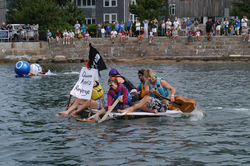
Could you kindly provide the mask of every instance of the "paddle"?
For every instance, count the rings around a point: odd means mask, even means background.
[[[100,123],[104,121],[105,121],[108,116],[112,111],[119,101],[119,97],[120,98],[124,96],[122,94],[121,97],[120,95],[112,105],[110,111],[109,109],[105,115],[104,115],[100,121],[97,122]]]
[[[195,109],[196,101],[192,99],[185,99],[184,97],[180,96],[176,96],[175,98],[175,102],[172,102],[172,104],[173,106],[178,108],[184,113],[190,113]],[[170,99],[164,96],[163,96],[158,92],[154,92],[154,94],[165,99],[169,101],[171,101]]]

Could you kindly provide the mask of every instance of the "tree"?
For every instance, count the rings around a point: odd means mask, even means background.
[[[76,21],[76,20],[81,19],[83,22],[85,18],[81,9],[78,9],[77,6],[74,6],[74,3],[69,1],[65,7],[57,5],[57,1],[55,0],[12,0],[8,13],[6,14],[6,18],[8,22],[13,24],[16,23],[21,24],[19,23],[26,24],[34,24],[32,23],[38,24],[45,29],[49,28],[50,27],[67,27],[70,25],[74,25]]]
[[[250,0],[239,0],[239,2],[231,2],[233,7],[233,8],[230,13],[230,15],[235,16],[239,16],[239,18],[242,18],[243,16],[247,16],[248,20],[250,17]]]
[[[135,15],[135,16],[140,18],[140,20],[146,20],[144,19],[152,20],[156,18],[158,18],[158,16],[162,16],[165,15],[166,11],[167,10],[163,10],[163,8],[165,5],[165,0],[137,0],[135,5],[134,1],[132,4],[129,4],[129,9],[130,13],[136,14]]]

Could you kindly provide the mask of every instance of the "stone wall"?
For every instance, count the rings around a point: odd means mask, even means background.
[[[187,59],[191,60],[196,59],[200,60],[225,59],[235,58],[242,59],[242,58],[249,59],[250,57],[250,42],[242,42],[242,36],[234,36],[226,37],[213,37],[213,41],[207,41],[205,37],[201,37],[201,41],[187,43],[187,37],[179,37],[172,43],[172,39],[164,37],[155,37],[152,43],[148,43],[148,39],[143,39],[143,41],[140,45],[137,38],[129,38],[128,43],[121,43],[117,38],[113,45],[109,38],[102,39],[100,38],[91,38],[90,41],[95,48],[100,52],[104,59],[109,60],[116,60],[118,61],[124,59],[130,60],[147,59],[164,60]],[[57,44],[54,38],[49,46],[47,42],[15,42],[17,43],[3,42],[0,45],[0,61],[7,62],[14,62],[22,59],[31,62],[40,62],[40,60],[48,62],[81,62],[88,59],[89,49],[89,44],[84,42],[84,40],[76,40],[76,44],[62,45],[62,40]],[[238,55],[232,57],[229,55]]]
[[[138,38],[129,38],[129,41],[126,43],[120,43],[120,40],[116,39],[115,43],[112,45],[110,39],[106,38],[105,39],[95,38],[89,40],[95,48],[100,52],[104,59],[112,58],[123,59],[135,59],[139,58],[146,59],[194,59],[225,58],[231,55],[241,55],[241,57],[249,57],[250,53],[250,43],[242,41],[242,36],[233,36],[227,37],[222,36],[218,37],[213,37],[212,41],[207,41],[206,37],[201,37],[201,41],[187,43],[187,37],[180,37],[176,39],[176,41],[172,42],[172,39],[164,37],[155,37],[152,43],[148,43],[149,39],[143,39],[143,43],[138,44]],[[67,59],[88,59],[89,48],[88,43],[86,43],[82,40],[78,40],[75,45],[65,45],[52,43],[51,48],[52,57],[58,55],[62,55],[67,57]]]
[[[50,50],[47,43],[48,42],[6,42],[1,42],[0,45],[0,61],[3,62],[16,62],[20,60],[24,60],[35,63],[36,62],[39,60],[51,58]]]

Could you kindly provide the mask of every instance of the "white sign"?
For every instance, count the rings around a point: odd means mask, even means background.
[[[72,90],[70,94],[80,99],[90,100],[91,98],[92,92],[94,81],[95,81],[99,80],[98,71],[97,69],[88,69],[85,67],[83,67],[80,73],[78,82],[76,84]]]

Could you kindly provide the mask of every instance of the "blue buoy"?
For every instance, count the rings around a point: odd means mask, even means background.
[[[16,74],[20,75],[21,76],[29,74],[30,70],[30,64],[26,61],[20,61],[16,63],[14,69]]]

